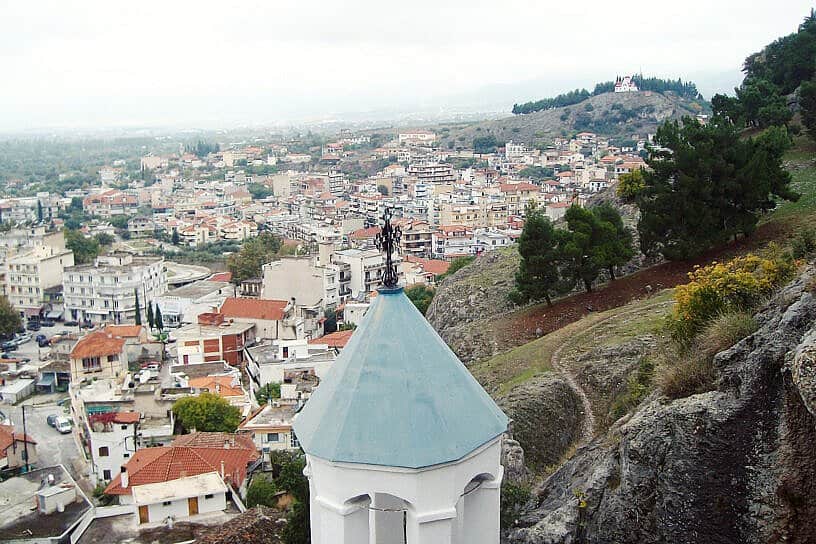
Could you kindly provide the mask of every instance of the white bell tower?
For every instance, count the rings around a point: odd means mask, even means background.
[[[499,544],[500,495],[503,469],[500,463],[501,438],[509,421],[493,401],[399,288],[382,288],[357,331],[294,422],[294,428],[306,454],[310,493],[311,538],[313,544]]]

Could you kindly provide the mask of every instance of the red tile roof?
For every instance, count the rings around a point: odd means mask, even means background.
[[[258,458],[258,453],[253,444],[251,449],[243,447],[233,447],[225,448],[223,442],[217,447],[195,446],[196,438],[191,438],[192,446],[179,446],[174,442],[171,446],[148,448],[137,451],[126,465],[129,479],[129,488],[121,487],[121,474],[117,475],[105,489],[106,494],[123,495],[130,494],[133,486],[169,481],[215,471],[220,474],[222,461],[224,468],[224,479],[239,487],[246,477],[246,469],[249,464]]]
[[[110,334],[102,330],[91,333],[81,338],[73,348],[70,355],[72,359],[77,359],[118,354],[122,352],[125,342],[124,338]]]
[[[208,280],[209,281],[230,282],[232,278],[232,272],[219,272],[221,273],[216,273],[209,277]]]
[[[226,317],[271,320],[278,321],[284,319],[284,310],[288,303],[286,300],[273,300],[246,298],[227,298],[224,302],[219,311]]]
[[[246,449],[255,451],[256,447],[250,437],[246,435],[220,432],[198,432],[189,434],[177,436],[170,446],[201,447],[223,449],[226,442],[230,442],[230,448]]]
[[[346,346],[354,331],[352,330],[345,330],[343,331],[336,331],[319,338],[309,340],[309,344],[325,344],[331,347],[342,348]]]
[[[233,378],[230,376],[204,376],[188,380],[190,387],[201,389],[206,388],[209,392],[222,397],[230,397],[243,395],[244,391],[239,387],[232,386]]]
[[[0,425],[0,458],[6,457],[6,450],[13,445],[15,441],[20,442],[24,441],[33,444],[37,443],[29,436],[14,432],[14,428],[12,426]]]
[[[447,261],[432,259],[427,259],[406,255],[405,261],[419,264],[423,267],[424,271],[436,275],[440,275],[447,272],[451,263]]]
[[[104,331],[114,336],[117,336],[125,338],[140,337],[142,330],[142,325],[107,325],[104,329]]]

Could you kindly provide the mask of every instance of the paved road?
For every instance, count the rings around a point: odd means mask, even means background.
[[[63,464],[75,477],[84,475],[75,473],[75,461],[82,458],[72,434],[62,434],[47,424],[46,419],[49,414],[68,415],[55,402],[44,405],[26,405],[26,431],[37,443],[37,466],[42,467]],[[2,410],[13,422],[16,430],[22,432],[23,428],[22,413],[23,406],[2,406]],[[36,402],[39,396],[34,396],[30,400]]]
[[[170,288],[188,284],[209,277],[212,273],[210,269],[204,266],[190,265],[183,264],[166,261],[165,266],[167,270],[167,281]]]

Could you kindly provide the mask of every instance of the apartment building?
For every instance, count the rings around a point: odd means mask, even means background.
[[[424,161],[410,164],[408,170],[408,176],[412,177],[420,182],[427,183],[453,183],[456,179],[452,166],[449,164],[434,162],[426,162]]]
[[[255,325],[251,323],[227,321],[221,313],[210,312],[199,314],[197,323],[184,326],[176,331],[173,336],[177,339],[177,351],[179,360],[185,365],[195,363],[221,361],[225,361],[232,366],[240,366],[244,361],[244,348],[248,345],[252,345],[255,341]]]
[[[37,246],[10,249],[4,265],[0,267],[0,277],[3,281],[3,291],[13,306],[24,316],[40,315],[46,303],[54,297],[54,290],[58,291],[63,279],[64,268],[74,266],[74,256],[72,250],[66,249],[63,231],[33,237]]]
[[[439,227],[438,231],[433,234],[433,245],[434,257],[442,259],[451,259],[464,256],[473,255],[475,252],[475,241],[473,229],[460,225],[448,225]]]
[[[136,293],[138,292],[140,310],[144,316],[147,301],[151,301],[167,292],[167,282],[163,258],[147,257],[138,257],[124,253],[115,253],[97,257],[93,264],[66,267],[63,273],[65,307],[67,314],[73,319],[88,320],[95,323],[107,322],[116,324],[134,322],[136,313]]]
[[[348,281],[343,283],[350,292],[351,297],[355,298],[362,294],[370,293],[382,285],[382,281],[385,270],[385,258],[379,250],[373,249],[365,250],[352,248],[335,252],[332,257],[334,263],[348,265]],[[394,262],[398,270],[401,259],[398,255],[394,255]]]

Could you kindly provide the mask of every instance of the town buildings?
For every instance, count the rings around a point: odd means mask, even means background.
[[[63,286],[66,312],[73,320],[86,320],[95,323],[132,323],[135,319],[137,298],[139,303],[139,312],[145,317],[147,302],[164,294],[167,290],[167,282],[163,259],[158,257],[138,257],[128,253],[115,253],[107,255],[101,255],[91,264],[66,267],[63,273]]]

